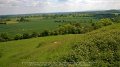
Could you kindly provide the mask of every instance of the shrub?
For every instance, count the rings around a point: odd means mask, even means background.
[[[2,42],[6,41],[9,41],[11,39],[9,38],[7,33],[1,33],[0,36],[0,41],[4,41]]]
[[[19,40],[23,38],[24,37],[20,34],[16,34],[14,38],[15,40]]]
[[[24,38],[22,39],[26,39],[31,38],[30,34],[26,33],[24,33],[22,37]]]
[[[23,17],[22,17],[16,21],[23,22],[28,22],[28,20]]]
[[[31,35],[31,37],[38,37],[40,35],[36,32],[33,32]]]
[[[46,30],[44,30],[41,34],[41,36],[49,36],[50,35],[50,31]]]
[[[101,20],[97,22],[100,23],[104,26],[107,26],[112,24],[114,23],[110,20],[112,19],[107,18],[103,18],[105,19],[101,19]]]
[[[88,34],[87,35],[88,37],[87,37],[79,42],[78,43],[74,43],[71,48],[72,48],[72,51],[67,55],[61,58],[64,59],[61,61],[70,62],[79,62],[83,61],[94,62],[96,63],[92,63],[91,66],[92,67],[103,67],[101,66],[108,67],[118,67],[120,66],[119,61],[120,63],[120,52],[119,54],[120,48],[119,49],[120,45],[120,31],[118,30],[111,30],[106,32],[100,33],[99,32],[95,34],[91,33],[90,34],[89,32],[89,37]]]
[[[92,23],[91,26],[92,26],[94,30],[98,29],[102,27],[102,24],[97,22],[98,23]]]

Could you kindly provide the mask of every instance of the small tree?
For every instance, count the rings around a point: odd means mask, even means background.
[[[47,30],[44,30],[41,34],[41,36],[49,36],[50,34],[51,33]]]
[[[33,32],[31,35],[31,37],[38,37],[39,34],[37,32]]]
[[[115,16],[117,17],[112,18],[112,21],[116,23],[120,23],[120,16]]]
[[[7,41],[11,38],[9,38],[7,33],[1,33],[0,38],[1,41]]]
[[[19,40],[23,38],[21,34],[16,34],[14,38],[15,40]]]
[[[24,33],[23,35],[23,39],[27,39],[31,37],[30,36],[28,33]]]
[[[25,20],[22,16],[19,21],[22,22],[26,21]]]
[[[92,29],[98,29],[102,27],[102,24],[97,22],[98,23],[93,23],[90,25],[94,28]]]
[[[98,22],[100,23],[104,26],[107,26],[112,24],[114,23],[110,20],[112,19],[106,18],[104,19],[102,19]]]
[[[18,20],[16,21],[23,22],[29,21],[23,17],[22,17]]]

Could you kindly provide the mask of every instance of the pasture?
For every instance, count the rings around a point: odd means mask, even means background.
[[[87,14],[75,13],[70,14],[64,13],[62,14],[54,14],[36,15],[38,14],[32,15],[26,15],[6,16],[0,16],[0,66],[2,67],[84,67],[112,67],[120,67],[120,23],[119,18],[120,15],[108,14],[93,14],[85,13]],[[59,62],[65,62],[68,64],[58,66]],[[48,64],[53,62],[58,62],[57,66],[54,66],[54,64]],[[79,65],[75,66],[77,62],[83,62],[83,64],[80,63],[80,66]]]
[[[120,40],[119,36],[116,36],[120,34],[119,28],[120,30],[120,24],[116,24],[96,30],[86,34],[77,34],[71,35],[73,34],[65,35],[54,36],[44,37],[34,38],[30,39],[14,41],[0,43],[0,66],[5,67],[30,67],[30,64],[26,62],[60,62],[66,61],[67,62],[71,62],[66,60],[71,60],[71,59],[75,61],[75,58],[77,57],[75,52],[74,54],[73,52],[75,47],[73,46],[81,46],[76,49],[76,50],[80,49],[81,50],[79,54],[78,52],[78,59],[79,59],[84,62],[85,61],[89,62],[93,60],[86,60],[93,57],[98,59],[99,57],[99,60],[94,60],[100,64],[96,64],[99,66],[99,65],[109,65],[109,61],[107,61],[107,59],[111,60],[111,63],[115,59],[114,57],[118,56],[119,58],[119,50],[120,51],[119,47],[120,47],[118,43],[120,43],[118,40]],[[116,50],[109,49],[112,47],[105,47],[108,45],[113,46],[117,46],[118,49]],[[92,45],[91,50],[92,51],[90,55],[89,56],[86,54],[89,54],[89,50],[85,48],[87,48],[87,46],[91,46]],[[96,48],[97,46],[97,44],[92,44],[95,43],[97,42],[102,43],[104,44],[101,44],[102,49],[101,47]],[[115,51],[113,54],[117,54],[115,53],[116,52],[118,52],[117,55],[111,55],[112,50],[113,51]],[[109,51],[104,50],[103,48],[108,48]],[[37,65],[33,64],[33,67],[40,66],[38,65]],[[96,52],[97,50],[99,50],[100,56],[97,51],[97,54]],[[72,56],[76,56],[74,57],[71,57],[71,53],[72,53]],[[97,40],[93,41],[91,41],[95,39],[97,39]],[[108,62],[105,64],[104,63],[104,62]],[[101,38],[99,41],[98,39],[100,38]],[[105,58],[102,56],[106,56]],[[112,59],[110,58],[108,57],[112,57]],[[78,43],[82,43],[83,44],[80,44]],[[102,54],[105,53],[105,55]],[[88,64],[86,63],[85,63],[86,65]],[[104,36],[104,39],[102,39],[103,38]],[[106,54],[107,52],[107,56]],[[114,64],[113,62],[112,64]],[[84,45],[85,44],[87,45]],[[115,45],[112,45],[113,44]],[[99,56],[96,56],[97,55]],[[116,60],[115,61],[117,62]]]
[[[21,34],[27,32],[27,33],[38,32],[38,33],[43,31],[46,30],[54,30],[60,25],[71,23],[81,23],[83,25],[89,25],[89,22],[92,22],[90,21],[95,22],[98,20],[93,17],[81,17],[75,18],[71,17],[73,18],[69,17],[71,18],[67,17],[63,18],[59,17],[61,18],[54,18],[56,19],[51,18],[53,19],[49,18],[41,19],[41,17],[33,17],[31,18],[26,18],[30,21],[26,22],[18,22],[14,20],[17,18],[12,18],[15,19],[10,21],[6,24],[0,24],[0,33],[4,33],[5,32],[9,34],[10,36],[14,36],[16,34],[20,33]],[[60,22],[55,22],[57,21],[62,21]]]

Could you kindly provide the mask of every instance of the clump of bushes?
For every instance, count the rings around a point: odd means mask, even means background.
[[[20,34],[16,34],[14,38],[14,40],[20,40],[24,37]]]
[[[92,23],[92,27],[95,29],[98,29],[104,26],[112,25],[113,23],[111,19],[107,18],[102,18],[104,19],[100,19],[97,23]]]
[[[24,17],[19,18],[21,19],[17,19],[18,22],[28,22],[29,20]]]
[[[120,31],[118,30],[112,29],[114,30],[112,30],[105,32],[99,32],[95,34],[89,33],[91,34],[88,34],[84,35],[89,37],[87,37],[83,40],[79,41],[81,42],[75,43],[73,44],[71,48],[72,50],[68,55],[61,58],[59,59],[62,59],[62,63],[63,61],[70,62],[79,62],[83,61],[84,63],[84,61],[89,62],[93,62],[95,63],[90,63],[91,67],[120,67],[120,63],[119,65],[120,59],[120,52],[119,54],[120,48],[119,49],[120,45]]]
[[[1,33],[0,36],[0,41],[3,42],[11,40],[9,37],[7,33]]]

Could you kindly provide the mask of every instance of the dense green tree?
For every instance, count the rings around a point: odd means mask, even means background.
[[[31,37],[38,37],[40,35],[36,32],[33,32],[31,35]]]
[[[98,22],[94,23],[93,23],[90,25],[94,28],[92,29],[97,29],[102,27],[103,26],[107,26],[113,24],[112,20],[107,18],[103,18],[105,19],[100,19]]]
[[[29,33],[23,33],[23,39],[27,39],[31,37]]]
[[[28,20],[23,17],[22,17],[18,20],[16,21],[23,22],[28,22]]]
[[[120,16],[119,16],[112,18],[112,21],[116,23],[120,23]]]
[[[9,39],[9,38],[7,33],[1,33],[1,35],[0,36],[4,39]]]
[[[112,19],[107,18],[103,18],[105,19],[101,19],[101,20],[97,22],[100,23],[104,26],[107,26],[112,24],[114,23],[110,20]]]
[[[0,36],[0,40],[3,41],[7,41],[11,39],[9,38],[7,33],[1,33]]]
[[[50,35],[50,31],[46,30],[44,30],[41,34],[41,36],[49,36]]]
[[[24,37],[20,34],[16,34],[14,38],[15,40],[19,40],[23,38]]]
[[[92,23],[91,25],[95,31],[96,28],[97,29],[101,28],[102,26],[102,24],[97,22],[98,23]]]

